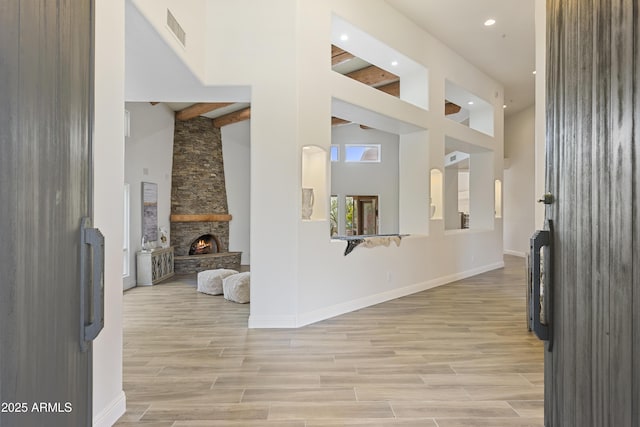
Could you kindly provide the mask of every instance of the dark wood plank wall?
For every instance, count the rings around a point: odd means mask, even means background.
[[[91,424],[91,353],[80,353],[79,264],[79,219],[88,213],[89,181],[88,149],[90,116],[89,102],[91,57],[91,2],[86,0],[1,0],[0,5],[0,99],[3,103],[0,118],[1,153],[0,158],[0,242],[0,398],[1,402],[24,402],[28,404],[28,413],[0,413],[0,426],[79,426]],[[72,403],[72,412],[42,413],[31,410],[33,402]]]
[[[556,197],[556,203],[547,208],[547,216],[554,220],[556,245],[554,290],[554,351],[545,356],[545,407],[547,427],[636,427],[640,425],[639,361],[640,299],[638,287],[640,272],[640,240],[638,204],[640,177],[637,149],[640,108],[638,102],[639,78],[638,71],[638,2],[633,0],[547,0],[547,7],[547,145],[547,189]]]
[[[610,188],[611,196],[611,222],[610,257],[612,261],[609,304],[610,334],[610,364],[609,368],[610,388],[610,426],[638,426],[631,423],[632,405],[640,402],[632,399],[633,359],[632,321],[633,317],[633,228],[632,215],[634,182],[633,177],[633,148],[634,107],[633,103],[634,81],[639,79],[633,70],[634,54],[634,6],[638,7],[638,0],[610,0],[612,9],[611,66],[611,163],[610,173],[612,180]],[[636,261],[639,268],[640,261]]]
[[[572,101],[576,108],[570,110],[568,114],[575,114],[582,119],[573,125],[576,141],[592,141],[592,135],[593,75],[591,63],[594,41],[591,37],[571,38],[567,52],[575,52],[567,62],[568,70],[575,70],[576,76],[570,89],[575,97]],[[592,273],[593,260],[589,257],[580,257],[576,252],[576,283],[586,284],[582,288],[578,287],[575,291],[576,304],[570,306],[575,316],[575,344],[576,372],[584,372],[590,370],[594,355],[580,349],[593,348],[591,330],[593,326],[591,319],[591,310],[584,310],[580,308],[590,306],[593,299],[592,287],[588,286]],[[598,217],[591,212],[595,201],[593,191],[597,187],[592,184],[591,176],[585,174],[594,169],[592,161],[593,144],[576,144],[574,170],[576,183],[575,194],[575,227],[579,230],[592,230],[592,221],[597,221]],[[595,390],[592,386],[590,376],[575,375],[575,406],[588,408],[593,406]],[[592,12],[590,3],[582,1],[575,5],[576,20],[571,25],[571,32],[582,32],[588,28]],[[598,243],[592,238],[591,233],[576,233],[575,238],[575,245],[587,254],[592,254]],[[577,409],[575,424],[587,426],[594,414]]]
[[[634,85],[634,151],[633,156],[635,168],[634,175],[633,202],[633,236],[634,240],[633,245],[634,262],[633,277],[633,347],[632,351],[633,357],[633,372],[632,377],[633,387],[632,396],[633,400],[632,413],[632,419],[636,425],[640,425],[640,267],[637,260],[640,255],[640,147],[636,146],[640,143],[640,83],[636,78]],[[640,76],[640,5],[636,3],[634,10],[634,23],[635,43],[633,76]]]
[[[589,378],[589,399],[584,401],[581,410],[587,414],[583,419],[591,420],[589,425],[607,425],[610,411],[608,404],[610,390],[608,374],[609,361],[609,336],[608,331],[610,271],[609,254],[610,228],[599,224],[607,224],[611,221],[610,200],[610,177],[606,172],[610,165],[610,150],[608,144],[610,137],[609,123],[610,99],[610,49],[602,47],[610,45],[610,28],[611,24],[610,7],[605,1],[591,1],[585,7],[591,7],[594,17],[585,21],[584,32],[592,31],[593,50],[585,60],[585,68],[591,60],[593,71],[593,77],[591,81],[593,120],[591,124],[592,132],[590,143],[593,147],[592,173],[590,178],[593,183],[593,202],[589,213],[592,217],[592,228],[590,232],[592,243],[590,257],[591,264],[587,283],[591,290],[592,299],[585,308],[590,313],[592,345],[583,350],[593,368],[580,375]],[[584,364],[580,369],[588,369],[589,365]],[[591,370],[598,371],[591,376]]]
[[[18,60],[19,56],[18,27],[12,24],[19,21],[19,0],[0,1],[0,77],[0,100],[2,100],[2,112],[0,116],[0,242],[6,242],[0,246],[0,402],[9,401],[9,389],[14,387],[11,383],[14,379],[5,375],[5,367],[15,366],[16,353],[3,351],[4,346],[15,340],[15,317],[9,308],[15,306],[15,289],[11,284],[15,282],[16,273],[11,262],[13,248],[11,246],[16,219],[13,213],[17,200],[16,181],[9,178],[16,158],[16,150],[13,143],[17,138],[17,122],[18,88],[13,82],[17,81],[19,73]],[[2,414],[0,414],[0,424],[2,424]]]

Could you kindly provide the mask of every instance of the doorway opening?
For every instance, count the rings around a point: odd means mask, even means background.
[[[378,214],[378,196],[374,195],[370,196],[356,195],[351,196],[346,196],[346,213],[345,217],[346,231],[346,235],[374,235],[378,234],[378,225],[379,221]]]

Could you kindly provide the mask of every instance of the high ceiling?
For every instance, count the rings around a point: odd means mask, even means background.
[[[532,73],[535,65],[534,0],[384,0],[390,5],[503,85],[505,89],[506,116],[533,105],[535,77]],[[144,99],[157,101],[193,101],[169,103],[170,108],[178,112],[197,101],[204,101],[221,98],[208,93],[220,89],[211,88],[203,93],[202,89],[187,91],[182,88],[179,98],[166,93],[161,96],[155,95],[150,99],[149,90],[136,93],[131,88],[147,88],[150,76],[158,76],[158,71],[167,68],[149,65],[150,61],[137,59],[146,57],[141,52],[158,52],[157,48],[150,50],[143,40],[160,39],[154,31],[149,32],[154,35],[145,37],[128,33],[136,29],[151,27],[142,18],[135,20],[139,13],[135,8],[128,8],[127,13],[127,99],[131,101]],[[202,114],[211,118],[223,117],[235,112],[247,110],[248,105],[243,99],[244,103],[237,103]],[[489,17],[496,20],[495,25],[486,28],[483,24]],[[175,70],[170,73],[174,80],[177,74]],[[137,52],[134,48],[136,43],[141,45]],[[162,55],[165,61],[173,55]],[[222,97],[228,101],[241,99]],[[336,70],[347,74],[351,70]],[[245,119],[250,116],[243,114]]]
[[[534,14],[535,0],[385,0],[390,5],[497,81],[503,84],[505,91],[506,116],[534,104],[535,80],[535,37]],[[488,28],[483,23],[490,18],[495,19],[496,23]]]

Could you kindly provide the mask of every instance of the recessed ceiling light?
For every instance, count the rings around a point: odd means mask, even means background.
[[[487,19],[484,23],[485,26],[491,26],[495,24],[496,22],[496,20],[494,19]]]
[[[398,61],[393,61],[392,60],[391,65],[395,67],[396,66],[398,65]]]
[[[349,38],[348,34],[341,34],[340,36],[340,40],[345,41],[347,41]]]
[[[532,73],[534,76],[536,73],[535,69]]]
[[[505,103],[503,106],[503,109],[506,109],[507,107],[507,106]]]
[[[470,101],[466,104],[470,105],[474,105],[474,102],[472,101]]]

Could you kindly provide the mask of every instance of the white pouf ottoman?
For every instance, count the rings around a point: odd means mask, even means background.
[[[198,273],[197,278],[197,291],[212,295],[218,295],[223,294],[223,281],[226,277],[237,274],[239,273],[235,270],[227,269],[217,269],[213,270],[206,270]]]
[[[250,300],[250,271],[227,276],[223,281],[223,288],[224,298],[230,301],[240,303],[248,303]]]

